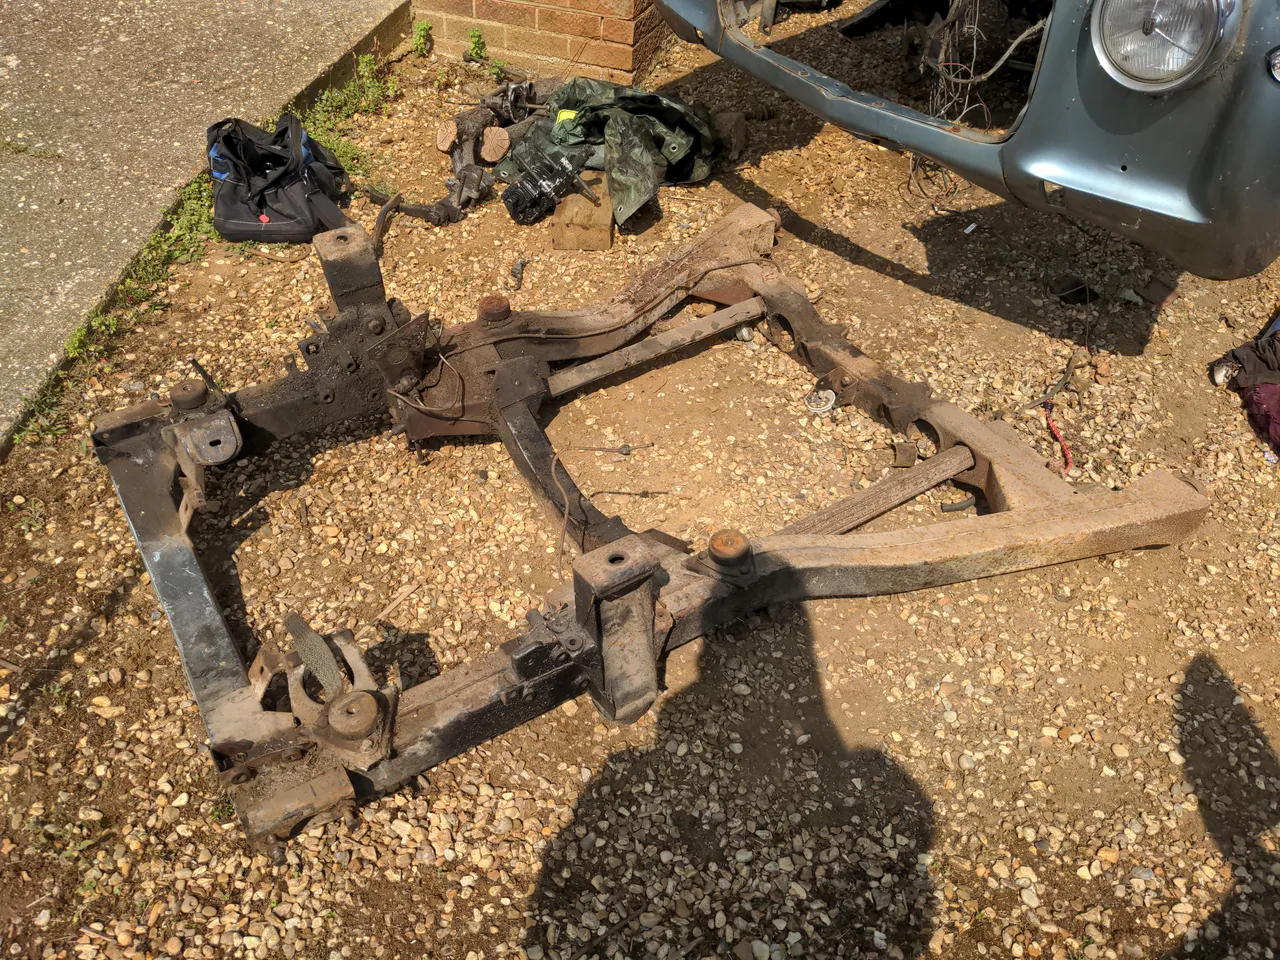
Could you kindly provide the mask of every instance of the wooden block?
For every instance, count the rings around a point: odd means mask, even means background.
[[[488,163],[494,164],[505,158],[510,146],[510,135],[507,129],[497,126],[486,127],[483,132],[480,153],[482,159]]]
[[[558,250],[581,250],[588,251],[607,250],[612,246],[613,218],[607,183],[603,173],[596,171],[583,171],[582,178],[600,199],[599,205],[594,205],[588,197],[580,193],[571,194],[563,198],[558,205],[552,221],[552,247]]]

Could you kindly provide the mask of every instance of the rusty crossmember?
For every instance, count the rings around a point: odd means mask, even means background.
[[[306,366],[287,360],[283,379],[226,394],[203,372],[160,397],[101,418],[93,434],[178,645],[186,676],[205,723],[214,759],[253,844],[275,849],[302,825],[353,815],[357,804],[586,691],[606,718],[626,723],[640,718],[657,698],[664,653],[752,611],[788,601],[904,592],[1175,541],[1198,525],[1209,505],[1198,491],[1167,472],[1150,473],[1120,492],[1081,489],[1058,476],[1002,422],[984,423],[932,395],[927,385],[899,379],[845,341],[843,329],[823,322],[800,288],[768,259],[778,221],[770,214],[745,204],[603,305],[563,312],[515,311],[499,296],[481,300],[475,321],[447,329],[387,298],[373,247],[359,226],[330,231],[314,240],[334,300],[325,324],[298,345]],[[520,471],[579,547],[570,587],[552,593],[524,632],[490,656],[404,690],[376,682],[349,630],[323,637],[294,614],[285,618],[293,649],[262,643],[248,659],[226,625],[187,529],[205,503],[205,470],[261,453],[283,438],[324,430],[356,418],[385,415],[416,450],[442,435],[499,437]],[[661,531],[636,532],[592,506],[560,462],[538,419],[547,401],[762,318],[770,340],[816,375],[817,387],[901,432],[920,428],[936,442],[939,453],[768,537],[721,530],[700,553]],[[947,479],[980,497],[983,514],[889,533],[848,533]],[[653,334],[650,328],[690,296],[722,306],[708,317]],[[277,676],[288,696],[270,693]]]

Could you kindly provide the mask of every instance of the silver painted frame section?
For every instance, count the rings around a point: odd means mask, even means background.
[[[1092,51],[1091,0],[1057,0],[1045,33],[1029,100],[1013,130],[997,139],[856,90],[745,36],[734,23],[729,0],[654,0],[680,38],[700,44],[854,135],[930,158],[989,191],[1047,213],[1064,214],[1108,228],[1163,255],[1190,272],[1218,280],[1258,274],[1280,255],[1280,90],[1267,65],[1267,55],[1280,44],[1280,4],[1273,0],[1241,0],[1233,15],[1239,17],[1237,31],[1219,44],[1220,63],[1200,73],[1199,81],[1158,96],[1118,86]]]

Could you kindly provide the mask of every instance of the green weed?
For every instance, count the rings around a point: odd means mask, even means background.
[[[468,51],[469,56],[478,60],[483,60],[487,58],[487,45],[483,34],[479,29],[473,28],[468,33],[469,46]]]
[[[136,303],[149,299],[151,294],[147,289],[167,281],[171,266],[176,263],[187,263],[202,257],[208,240],[214,237],[212,202],[212,184],[208,174],[201,174],[181,190],[176,211],[170,216],[168,229],[155,232],[148,240],[120,288],[120,292],[125,302]]]
[[[347,138],[352,118],[359,114],[377,113],[399,93],[397,80],[385,68],[380,68],[372,55],[357,56],[355,74],[345,86],[328,88],[318,97],[313,106],[302,114],[301,121],[308,134],[332,152],[348,172],[363,175],[368,174],[368,158],[362,150]]]
[[[0,150],[16,155],[26,155],[42,159],[58,159],[61,155],[56,149],[44,147],[31,147],[30,145],[6,138],[0,141]]]
[[[212,816],[220,823],[225,823],[235,817],[235,809],[234,804],[230,797],[226,795],[222,795],[213,803],[211,811]]]
[[[90,314],[82,325],[69,336],[65,344],[66,357],[70,362],[97,361],[107,352],[109,341],[138,313],[119,310],[119,303],[138,308],[154,298],[158,287],[168,281],[173,264],[190,262],[203,257],[208,241],[215,236],[212,212],[212,184],[207,174],[201,174],[183,188],[166,227],[153,233],[112,296]],[[60,407],[68,381],[67,371],[55,371],[46,380],[34,397],[27,398],[27,411],[21,427],[15,432],[15,441],[33,443],[58,437],[66,432],[67,426]]]
[[[6,504],[8,511],[18,513],[17,525],[25,532],[32,533],[44,527],[47,517],[45,503],[39,499],[29,498],[21,504],[10,502]]]
[[[44,685],[40,688],[40,692],[53,699],[57,708],[64,710],[69,705],[70,695],[70,691],[66,690],[59,681],[53,681]]]
[[[80,328],[71,335],[65,343],[66,356],[73,361],[96,358],[106,351],[106,341],[121,329],[121,318],[115,314],[95,309]]]
[[[506,61],[499,59],[493,59],[488,66],[488,73],[499,83],[506,81],[506,71],[507,65]]]
[[[33,397],[25,398],[26,414],[15,434],[15,442],[35,443],[44,438],[54,438],[66,433],[67,426],[60,407],[63,390],[63,374],[55,372],[42,385]]]
[[[425,20],[417,20],[413,23],[412,32],[412,50],[420,57],[426,57],[431,47],[432,41],[432,24]]]

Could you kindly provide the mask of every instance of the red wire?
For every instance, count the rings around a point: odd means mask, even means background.
[[[1043,405],[1047,424],[1052,434],[1061,447],[1065,460],[1065,468],[1064,473],[1069,473],[1073,467],[1073,459],[1071,451],[1059,428],[1053,419],[1051,414],[1053,403],[1048,402]]]

